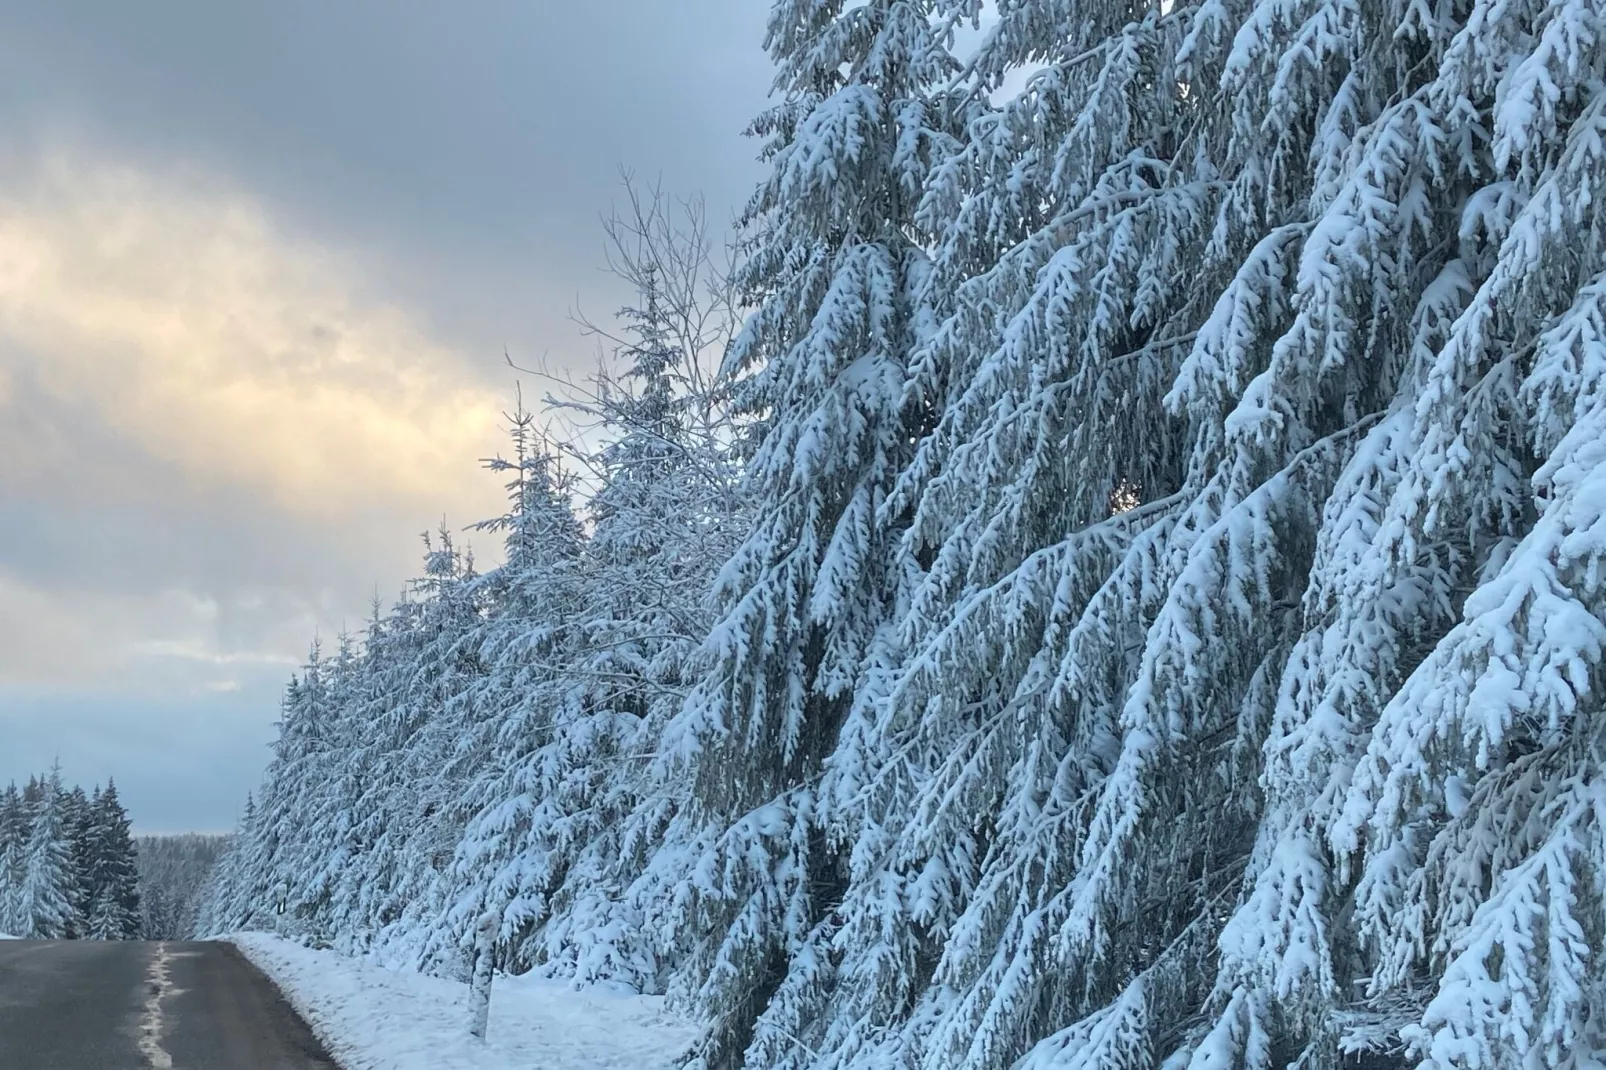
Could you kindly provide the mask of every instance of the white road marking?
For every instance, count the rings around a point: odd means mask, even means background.
[[[168,973],[169,954],[166,943],[159,943],[146,974],[150,993],[146,1001],[140,1028],[139,1048],[153,1070],[173,1070],[173,1060],[161,1045],[161,1037],[164,1021],[161,1001],[175,990]]]

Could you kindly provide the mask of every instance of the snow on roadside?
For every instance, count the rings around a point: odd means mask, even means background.
[[[487,1040],[483,1044],[468,1036],[467,985],[372,964],[331,951],[312,950],[268,934],[244,933],[227,937],[278,986],[345,1070],[668,1070],[696,1037],[696,1027],[664,1010],[661,998],[617,993],[597,986],[577,991],[562,983],[528,977],[498,977],[494,983]]]

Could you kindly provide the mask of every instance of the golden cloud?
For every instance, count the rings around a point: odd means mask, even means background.
[[[10,684],[50,685],[69,681],[78,686],[115,682],[121,690],[133,691],[197,687],[209,690],[239,686],[230,674],[256,669],[270,672],[275,677],[286,674],[301,660],[291,652],[303,652],[316,624],[316,606],[294,604],[259,635],[250,649],[230,649],[220,642],[218,624],[222,608],[214,600],[177,588],[131,591],[73,592],[71,596],[0,569],[0,633],[8,640],[0,646],[0,680]]]
[[[329,520],[361,510],[402,507],[476,520],[496,502],[495,480],[472,478],[474,461],[497,448],[502,400],[474,382],[465,357],[438,339],[413,315],[366,292],[367,275],[357,258],[286,232],[254,198],[191,174],[163,175],[58,155],[40,167],[23,188],[0,189],[0,420],[24,381],[57,404],[85,414],[103,431],[198,486],[246,487],[280,510]],[[26,452],[10,460],[14,476],[31,461]],[[32,463],[49,465],[49,451],[40,447]]]

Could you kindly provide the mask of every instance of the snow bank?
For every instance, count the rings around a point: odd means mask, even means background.
[[[468,1035],[467,985],[351,959],[336,952],[312,950],[267,934],[247,933],[227,937],[273,980],[346,1070],[667,1070],[696,1037],[696,1027],[662,1009],[662,998],[619,993],[601,988],[573,989],[561,983],[527,977],[498,977],[494,985],[487,1042],[479,1043]]]

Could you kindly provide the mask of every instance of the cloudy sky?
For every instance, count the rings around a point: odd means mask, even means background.
[[[567,318],[573,308],[606,313],[620,296],[603,274],[600,218],[618,198],[621,166],[706,198],[715,219],[727,219],[759,175],[741,128],[764,103],[770,73],[760,48],[765,5],[754,0],[472,0],[468,3],[292,0],[258,3],[0,0],[0,782],[60,762],[70,782],[117,781],[140,831],[225,830],[264,766],[279,690],[314,636],[360,624],[375,589],[390,597],[413,572],[424,527],[464,526],[497,508],[499,488],[476,464],[495,449],[514,377],[501,357],[581,367],[594,352]]]

